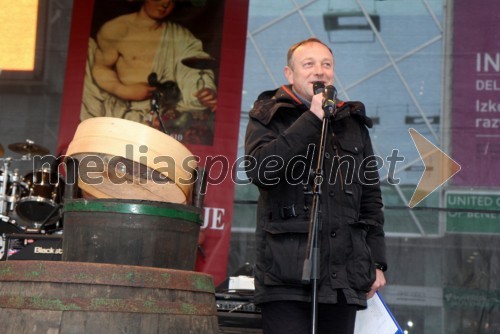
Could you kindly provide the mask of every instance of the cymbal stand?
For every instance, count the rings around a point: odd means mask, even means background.
[[[0,202],[1,210],[0,215],[2,220],[6,220],[4,219],[7,218],[7,222],[9,217],[7,216],[8,210],[7,194],[8,192],[8,183],[9,173],[8,171],[11,160],[10,158],[6,158],[3,162],[4,167],[3,168],[3,173],[0,177],[0,195],[1,197]]]
[[[15,207],[15,204],[18,199],[18,196],[20,196],[20,191],[19,187],[21,186],[21,178],[19,174],[19,170],[14,168],[14,172],[12,176],[12,181],[10,197],[11,201],[10,202],[10,206],[8,210],[13,211],[14,211]]]

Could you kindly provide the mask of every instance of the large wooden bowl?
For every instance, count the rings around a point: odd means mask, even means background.
[[[84,192],[95,198],[111,198],[149,200],[185,204],[190,204],[194,181],[196,177],[197,161],[192,153],[183,145],[175,139],[149,126],[124,119],[109,117],[96,117],[85,120],[80,123],[68,148],[66,156],[79,160],[78,179],[78,185]]]

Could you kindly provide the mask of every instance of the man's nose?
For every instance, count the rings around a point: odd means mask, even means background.
[[[314,66],[314,74],[317,76],[323,76],[324,74],[324,69],[321,64],[318,64]]]

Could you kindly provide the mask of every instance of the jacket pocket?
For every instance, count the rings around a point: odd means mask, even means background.
[[[369,291],[375,279],[375,269],[370,249],[366,242],[366,238],[369,225],[361,221],[354,221],[349,224],[350,235],[352,246],[352,250],[347,259],[347,275],[350,286],[355,289],[367,292]]]
[[[288,284],[297,285],[302,284],[302,277],[303,263],[305,259],[309,226],[309,221],[301,220],[271,223],[267,223],[264,228],[266,241],[266,248],[264,254],[265,269],[264,280],[264,285],[279,285]]]
[[[359,210],[362,191],[362,178],[363,172],[362,168],[363,158],[363,150],[364,148],[361,142],[345,140],[339,140],[339,145],[341,149],[339,160],[340,164],[339,168],[340,168],[343,178],[343,190],[346,196],[346,205]]]

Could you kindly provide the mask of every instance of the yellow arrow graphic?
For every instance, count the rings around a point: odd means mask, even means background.
[[[423,162],[425,166],[425,170],[421,177],[410,201],[409,205],[410,209],[414,207],[458,172],[462,167],[452,159],[445,153],[429,141],[416,130],[410,127],[409,132]]]

